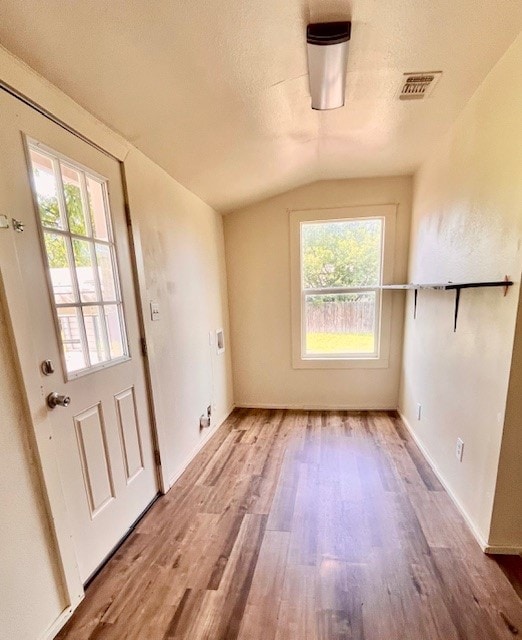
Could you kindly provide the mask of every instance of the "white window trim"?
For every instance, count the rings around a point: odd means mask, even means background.
[[[93,373],[131,360],[124,306],[121,289],[116,243],[113,232],[113,223],[109,200],[109,188],[108,179],[94,170],[76,161],[31,137],[24,135],[24,140],[30,181],[42,254],[45,264],[45,269],[58,344],[60,345],[61,362],[65,381],[71,381]],[[44,235],[46,231],[68,238],[83,240],[108,246],[110,250],[116,293],[115,299],[106,301],[101,299],[92,303],[82,302],[78,291],[78,302],[56,304],[53,285],[48,264]],[[104,307],[110,305],[118,308],[124,355],[72,371],[68,371],[58,314],[58,307],[71,307],[77,309],[90,306]],[[61,170],[57,169],[55,163],[62,163],[86,176],[92,177],[103,185],[103,192],[108,236],[107,240],[76,234],[70,231],[64,199],[64,193]],[[31,150],[47,155],[52,161],[55,175],[58,201],[62,220],[66,225],[62,230],[43,226],[40,215],[36,187],[33,180],[33,165],[30,156]],[[76,282],[77,275],[74,270],[74,261],[72,253],[69,257],[72,281]],[[90,229],[90,222],[86,212],[86,223]],[[82,340],[87,350],[86,336]]]
[[[389,364],[392,306],[392,298],[389,291],[381,291],[379,287],[365,287],[366,291],[377,291],[376,304],[380,306],[379,312],[380,320],[380,330],[377,336],[378,350],[377,355],[367,354],[342,356],[308,357],[304,356],[303,340],[304,336],[304,315],[302,311],[301,244],[301,225],[306,222],[371,218],[382,218],[384,222],[383,241],[382,284],[393,282],[394,272],[395,233],[397,204],[381,204],[325,209],[289,210],[290,239],[292,359],[293,369],[347,369],[360,368],[364,369],[387,368]],[[345,289],[337,291],[341,294]]]

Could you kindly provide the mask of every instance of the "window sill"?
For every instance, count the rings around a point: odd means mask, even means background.
[[[293,359],[292,365],[293,369],[381,369],[389,368],[389,358],[306,358],[298,357]]]

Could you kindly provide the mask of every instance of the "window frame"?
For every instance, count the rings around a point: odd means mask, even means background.
[[[28,177],[30,183],[42,256],[60,355],[64,381],[69,382],[128,361],[132,359],[128,335],[125,307],[121,285],[118,253],[113,228],[112,213],[109,198],[109,180],[98,172],[32,137],[24,135],[24,143],[27,163]],[[68,372],[64,342],[62,338],[58,308],[73,307],[83,313],[82,308],[91,306],[104,310],[106,306],[116,306],[119,318],[119,325],[122,339],[123,355],[113,358],[75,370]],[[84,178],[88,176],[100,183],[102,187],[107,229],[107,239],[95,238],[94,234],[87,237],[71,232],[64,197],[63,181],[60,168],[61,164],[81,173]],[[96,275],[96,291],[100,293],[100,299],[92,302],[82,301],[75,270],[75,261],[72,249],[72,240],[84,240],[92,244],[94,252],[96,243],[109,247],[115,290],[115,299],[105,301],[100,288],[99,275]],[[42,222],[39,209],[37,190],[33,175],[33,165],[31,157],[31,150],[49,156],[52,160],[57,189],[57,196],[60,213],[60,218],[65,225],[63,229],[47,228]],[[73,287],[76,292],[77,300],[70,303],[56,303],[45,241],[45,231],[70,239],[71,247],[68,252]],[[80,330],[83,351],[88,350],[85,322],[83,321]],[[89,229],[91,223],[86,219]],[[105,326],[104,333],[108,330]],[[82,190],[82,201],[84,195]]]
[[[294,369],[321,369],[388,368],[389,361],[392,307],[390,292],[381,290],[382,283],[393,282],[396,216],[397,204],[381,204],[322,209],[289,210],[290,239],[292,365]],[[343,287],[332,289],[324,289],[320,292],[346,293],[376,291],[376,325],[375,335],[376,349],[375,353],[311,355],[306,355],[306,319],[304,309],[305,297],[316,291],[302,288],[302,227],[304,223],[359,220],[380,218],[383,222],[381,276],[381,284],[373,287]]]

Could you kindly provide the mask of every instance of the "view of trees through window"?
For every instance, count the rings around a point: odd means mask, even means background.
[[[63,187],[65,202],[71,227],[76,229],[80,227],[82,231],[80,235],[86,235],[80,188],[74,184],[64,182]],[[60,221],[60,213],[57,197],[37,193],[38,204],[43,226],[56,228]],[[45,237],[47,251],[51,262],[54,266],[63,268],[68,266],[68,260],[65,243],[57,236],[49,235]],[[75,255],[76,265],[86,267],[90,266],[90,255],[87,246],[79,245]]]
[[[376,353],[379,293],[376,288],[381,280],[382,244],[383,222],[380,218],[368,219],[339,220],[303,223],[301,229],[303,309],[305,320],[306,334],[305,345],[306,355],[316,356],[327,355],[334,356],[356,354],[372,354]],[[354,288],[367,287],[368,291],[353,291]]]

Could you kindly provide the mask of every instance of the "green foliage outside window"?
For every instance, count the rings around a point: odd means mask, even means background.
[[[354,221],[338,221],[303,224],[302,248],[303,288],[309,289],[375,286],[379,284],[381,256],[381,220],[358,220]],[[314,296],[314,302],[321,303],[335,298],[326,296]],[[358,294],[345,294],[346,301],[358,299]],[[337,295],[335,299],[339,300],[341,296]]]
[[[374,286],[379,284],[379,276],[381,256],[381,220],[370,220],[366,221],[340,221],[306,224],[303,229],[303,288],[324,288],[360,286]]]
[[[64,183],[64,198],[71,232],[83,236],[87,235],[86,225],[83,210],[80,190],[76,185],[69,183]],[[52,268],[58,268],[67,267],[69,262],[65,244],[62,237],[58,235],[46,234],[46,246],[49,263]],[[44,227],[53,228],[60,228],[60,213],[57,197],[44,197],[38,194],[38,203],[39,211]],[[75,262],[78,267],[91,266],[91,257],[87,242],[75,243]]]

